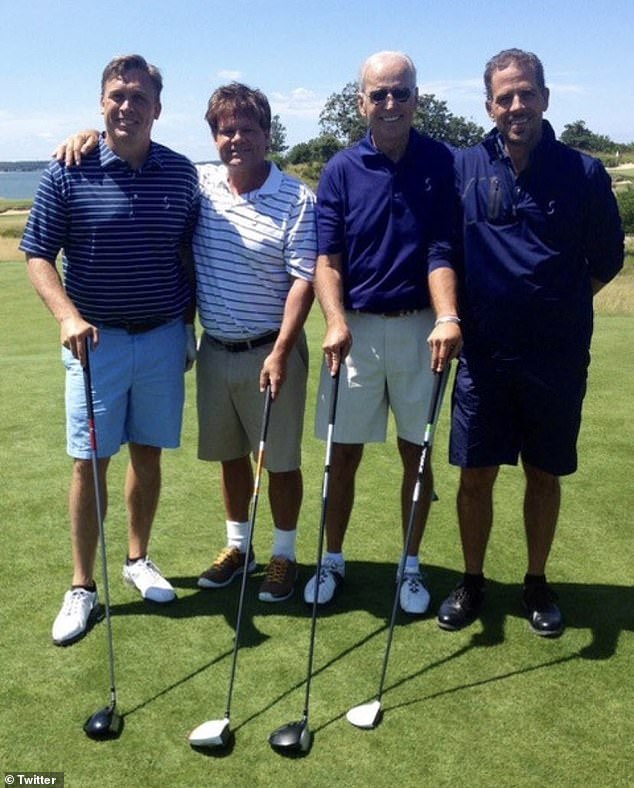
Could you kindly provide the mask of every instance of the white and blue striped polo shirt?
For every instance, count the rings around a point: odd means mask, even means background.
[[[52,162],[43,174],[20,247],[24,252],[54,262],[63,249],[64,284],[67,293],[84,318],[92,322],[117,320],[139,321],[152,318],[172,319],[182,317],[191,297],[190,286],[178,253],[181,242],[189,242],[197,216],[199,200],[198,178],[194,165],[187,158],[153,142],[142,169],[134,170],[113,152],[101,137],[98,149],[84,158],[80,167],[67,168],[58,162]]]
[[[220,340],[233,341],[254,337],[280,329],[287,295],[295,277],[312,282],[317,252],[315,209],[315,198],[312,192],[296,178],[280,171],[272,162],[270,172],[264,184],[257,190],[239,195],[232,194],[228,185],[226,168],[222,165],[198,165],[201,194],[200,214],[193,238],[199,318],[207,333]]]

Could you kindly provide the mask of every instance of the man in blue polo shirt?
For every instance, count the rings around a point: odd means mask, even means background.
[[[456,153],[457,189],[462,198],[464,250],[460,269],[438,268],[429,283],[438,309],[456,312],[459,301],[462,324],[441,323],[429,338],[435,369],[457,353],[451,347],[465,337],[454,389],[450,460],[461,468],[458,515],[466,571],[462,582],[439,608],[438,626],[453,631],[470,624],[478,615],[484,599],[484,559],[493,516],[492,492],[500,464],[516,464],[520,456],[525,476],[524,518],[528,555],[522,600],[533,632],[543,636],[557,636],[564,630],[563,617],[544,575],[560,509],[560,476],[573,473],[577,466],[576,445],[585,390],[593,323],[592,296],[617,274],[623,263],[623,234],[610,180],[601,163],[556,141],[552,128],[542,117],[549,103],[542,64],[534,54],[511,48],[495,56],[485,67],[486,108],[496,127],[479,146]]]
[[[317,435],[325,437],[328,378],[342,367],[326,525],[327,545],[319,587],[318,604],[330,602],[346,573],[342,547],[353,504],[355,478],[365,443],[385,441],[388,412],[391,408],[397,423],[398,448],[403,468],[401,495],[401,521],[405,531],[417,473],[432,380],[426,339],[434,324],[427,286],[428,266],[447,255],[452,220],[453,180],[452,160],[448,149],[411,128],[417,103],[416,70],[410,58],[399,52],[381,52],[371,56],[361,68],[358,106],[369,127],[364,140],[333,157],[325,169],[318,188],[318,259],[314,286],[327,322],[317,418]],[[423,614],[429,606],[429,594],[422,581],[418,553],[433,489],[431,468],[428,463],[415,527],[408,551],[403,578],[398,578],[401,609],[412,614]],[[316,578],[311,578],[305,589],[305,602],[314,601]]]
[[[175,598],[174,590],[147,555],[151,527],[159,499],[161,449],[179,446],[184,391],[183,378],[187,353],[186,313],[193,315],[193,297],[189,276],[178,257],[180,245],[191,240],[199,203],[197,173],[189,160],[151,141],[152,123],[160,116],[161,73],[137,54],[113,59],[102,72],[101,106],[106,130],[96,149],[85,157],[82,168],[68,168],[56,161],[50,164],[42,178],[21,245],[27,256],[29,275],[33,285],[58,322],[66,374],[67,450],[74,460],[69,501],[74,570],[71,588],[53,625],[52,638],[56,645],[67,645],[79,639],[93,622],[99,606],[93,574],[98,534],[82,368],[90,352],[100,476],[104,490],[109,459],[127,442],[130,456],[125,490],[128,513],[128,558],[123,573],[125,581],[149,600],[163,604]],[[54,264],[60,249],[63,253],[64,284]]]

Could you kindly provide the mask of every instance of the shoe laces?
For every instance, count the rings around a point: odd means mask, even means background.
[[[451,595],[454,602],[461,605],[465,602],[471,604],[477,596],[479,589],[467,586],[465,583],[460,583],[454,590]]]
[[[333,561],[322,564],[319,575],[319,580],[320,584],[324,583],[331,575],[338,574],[342,574],[338,570],[338,565]]]
[[[80,611],[86,597],[86,595],[90,593],[84,589],[72,589],[70,595],[65,602],[63,612],[64,616],[71,616]]]
[[[287,558],[277,556],[272,558],[267,568],[266,577],[267,582],[280,583],[284,578],[286,574],[288,566],[290,562]]]
[[[411,572],[404,574],[403,585],[407,584],[409,592],[413,595],[422,591],[423,583],[422,575],[418,572],[415,573]]]
[[[234,546],[230,546],[222,549],[213,563],[213,568],[220,568],[227,564],[232,564],[236,563],[236,555],[240,555],[239,550]]]
[[[153,579],[161,578],[161,574],[155,564],[147,557],[136,562],[133,566],[136,566],[145,571],[152,576]]]

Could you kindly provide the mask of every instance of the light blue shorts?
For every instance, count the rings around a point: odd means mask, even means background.
[[[180,319],[144,333],[128,334],[124,329],[99,328],[99,344],[90,354],[90,364],[98,457],[109,457],[117,453],[122,445],[128,442],[163,448],[177,448],[180,444],[184,395],[184,378],[186,338],[184,324]],[[66,369],[67,452],[72,458],[89,459],[91,455],[88,429],[83,370],[70,351],[63,348],[62,359]]]

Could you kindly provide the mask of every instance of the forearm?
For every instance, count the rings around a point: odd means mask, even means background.
[[[295,279],[290,289],[286,300],[283,317],[278,337],[275,344],[274,349],[287,355],[294,345],[305,323],[314,299],[314,294],[312,283],[302,279]]]
[[[343,284],[341,272],[342,255],[320,255],[317,261],[314,286],[316,296],[328,325],[344,320]]]
[[[66,293],[58,272],[54,265],[46,259],[31,256],[27,256],[29,278],[37,293],[60,325],[65,320],[82,318],[75,306]]]
[[[428,280],[431,301],[436,315],[436,320],[433,330],[427,339],[431,356],[431,366],[434,371],[441,372],[452,359],[458,356],[462,348],[462,334],[460,325],[457,278],[454,270],[447,267],[440,267],[430,272]]]
[[[447,267],[441,267],[430,272],[428,279],[428,283],[431,300],[437,319],[450,316],[459,317],[458,294],[457,278],[454,269]]]
[[[86,321],[66,293],[56,268],[46,259],[28,256],[28,272],[30,280],[38,294],[60,325],[60,340],[63,346],[69,349],[83,366],[86,362],[86,342],[90,339],[95,347],[99,341],[99,333],[96,327]]]

